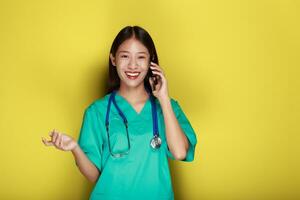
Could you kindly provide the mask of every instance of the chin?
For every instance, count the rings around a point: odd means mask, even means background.
[[[135,88],[145,83],[144,82],[143,80],[139,82],[135,81],[131,81],[125,80],[127,81],[122,80],[123,84],[127,86],[125,87]]]
[[[121,81],[128,87],[132,87],[132,88],[140,86],[142,84],[144,84],[144,78],[146,77],[144,77],[140,80],[128,80],[125,76],[122,81],[121,79]]]
[[[135,88],[141,85],[142,84],[143,84],[143,82],[141,83],[126,83],[127,87],[134,88]]]

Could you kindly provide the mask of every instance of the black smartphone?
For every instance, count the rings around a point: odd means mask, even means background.
[[[149,65],[149,70],[150,78],[152,78],[154,85],[154,89],[158,83],[158,76],[153,74],[152,71],[151,67],[150,69],[151,63],[152,62],[154,62],[153,56],[151,60],[150,58]]]

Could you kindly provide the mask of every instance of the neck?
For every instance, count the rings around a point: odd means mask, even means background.
[[[121,83],[120,87],[117,92],[118,92],[118,94],[122,96],[128,100],[130,102],[134,102],[132,103],[143,101],[149,97],[149,96],[144,86],[144,84],[139,85],[141,86],[133,87],[129,87],[122,84]]]

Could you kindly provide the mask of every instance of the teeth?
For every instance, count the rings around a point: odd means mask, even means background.
[[[133,73],[125,72],[127,75],[132,76],[137,76],[141,73]]]

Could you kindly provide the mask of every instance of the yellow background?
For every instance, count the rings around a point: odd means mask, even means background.
[[[139,25],[145,28],[152,36],[157,48],[161,66],[164,70],[168,81],[170,96],[178,100],[197,133],[198,141],[194,162],[188,163],[170,161],[176,199],[198,200],[249,199],[300,199],[299,152],[299,100],[300,5],[299,1],[285,0],[207,0],[203,1],[197,0],[174,1],[168,0],[134,1],[32,1],[1,1],[0,6],[0,150],[0,182],[0,199],[70,199],[74,200],[87,199],[92,187],[76,168],[72,154],[43,146],[40,138],[54,128],[78,138],[84,109],[94,100],[103,96],[104,83],[106,80],[109,49],[114,38],[120,29],[127,25]]]

